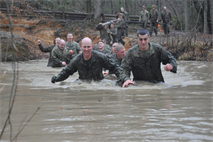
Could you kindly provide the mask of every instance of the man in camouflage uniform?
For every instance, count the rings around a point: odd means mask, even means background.
[[[119,43],[115,48],[115,54],[112,54],[111,59],[113,59],[120,67],[121,63],[121,62],[125,55],[126,51],[125,52],[125,47],[121,44]]]
[[[128,36],[128,23],[127,23],[129,20],[129,16],[127,10],[126,12],[122,6],[121,9],[120,8],[122,15],[123,13],[123,18],[125,26],[125,30],[124,28],[125,32],[125,35]]]
[[[143,6],[142,9],[141,13],[140,11],[139,22],[141,22],[142,26],[142,28],[146,28],[148,19],[149,19],[149,13],[145,8],[145,6]]]
[[[50,67],[52,67],[52,51],[54,47],[59,45],[60,43],[60,39],[58,36],[54,41],[54,45],[50,46],[46,48],[43,47],[41,43],[41,40],[38,40],[37,42],[40,50],[45,53],[49,52],[49,58],[47,66]]]
[[[113,44],[111,50],[112,48],[112,54],[115,54],[116,53],[115,49],[119,43],[118,44],[117,42]]]
[[[105,46],[103,47],[110,51],[112,50],[110,45],[106,43],[106,39],[102,39],[102,43],[103,42]]]
[[[105,45],[103,41],[99,41],[98,45],[98,49],[96,51],[100,52],[104,54],[109,55],[111,54],[111,51],[105,48]]]
[[[110,26],[110,33],[113,39],[113,43],[117,42],[118,41],[117,38],[117,28],[114,23],[111,23]]]
[[[123,58],[124,58],[126,51],[125,52],[125,47],[121,44],[120,43],[116,45],[115,50],[115,54],[113,54],[109,57],[113,60],[120,66]],[[112,70],[111,72],[110,70],[109,74],[113,74]]]
[[[65,42],[65,47],[67,48],[68,52],[71,50],[72,51],[70,56],[70,53],[68,56],[68,60],[67,58],[68,61],[75,57],[77,54],[81,53],[81,49],[78,43],[74,41],[73,40],[73,34],[72,33],[68,33],[67,36],[67,42]]]
[[[133,46],[131,49],[129,49],[122,61],[120,68],[120,79],[119,81],[123,84],[122,87],[125,87],[131,84],[135,85],[135,83],[131,81],[130,77],[130,73],[132,70],[133,76],[133,80],[139,80],[151,82],[156,83],[160,82],[164,82],[164,79],[161,72],[161,62],[164,66],[165,64],[164,69],[171,72],[176,73],[177,69],[176,59],[172,56],[173,55],[161,46],[161,45],[154,43],[149,42],[150,40],[149,31],[145,29],[142,28],[137,31],[137,38],[138,45]]]
[[[165,36],[168,36],[170,32],[170,23],[172,23],[172,19],[171,12],[168,10],[167,10],[166,6],[164,6],[163,11],[161,13],[161,17],[163,24],[163,28]]]
[[[152,9],[149,14],[149,18],[150,28],[150,34],[152,37],[153,28],[156,36],[157,34],[158,24],[159,14],[157,10],[155,9],[155,5],[152,5]]]
[[[113,41],[113,39],[110,33],[110,32],[109,28],[105,25],[102,24],[104,23],[100,23],[98,24],[103,26],[104,27],[100,29],[96,28],[96,29],[100,31],[100,38],[102,39],[106,39],[107,43],[108,44],[112,45]]]
[[[118,42],[121,42],[124,46],[125,43],[122,38],[123,33],[123,29],[124,21],[123,22],[121,18],[118,18],[115,24],[117,28],[117,38]]]
[[[95,80],[95,81],[102,80],[104,77],[102,71],[103,68],[114,71],[117,77],[119,76],[118,66],[114,61],[110,59],[105,55],[93,50],[92,42],[90,38],[87,37],[82,40],[81,49],[82,49],[82,53],[78,55],[70,61],[69,65],[62,70],[57,76],[53,76],[51,80],[52,84],[53,83],[65,80],[66,79],[71,75],[78,71],[79,77],[79,79],[84,80],[90,80],[88,81]]]
[[[61,38],[59,46],[54,47],[52,51],[52,67],[64,67],[67,63],[68,61],[67,60],[68,52],[66,48],[65,47],[65,41],[62,39]]]

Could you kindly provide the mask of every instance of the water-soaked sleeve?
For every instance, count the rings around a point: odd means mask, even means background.
[[[43,47],[42,44],[39,44],[39,49],[43,52],[51,52],[53,48],[55,45],[50,46],[46,48]]]
[[[162,49],[161,52],[161,60],[163,65],[166,65],[168,63],[172,65],[173,69],[171,70],[170,71],[174,73],[178,72],[177,71],[177,65],[176,60],[172,54],[170,52],[163,48],[160,49]]]
[[[120,74],[119,71],[119,66],[118,65],[113,59],[109,58],[107,57],[109,56],[103,55],[103,65],[104,69],[108,69],[109,71],[114,73],[117,77],[118,79]]]
[[[120,68],[120,75],[119,79],[123,82],[125,82],[127,80],[131,80],[130,77],[130,72],[132,71],[133,61],[130,49],[126,54],[122,61]]]
[[[72,61],[68,64],[69,65],[64,68],[63,69],[57,76],[56,81],[62,81],[68,78],[70,74],[71,75],[72,75],[77,71],[76,64],[77,61],[75,60],[70,60]]]

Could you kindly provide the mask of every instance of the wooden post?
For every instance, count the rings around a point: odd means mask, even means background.
[[[2,62],[2,49],[1,44],[2,46],[1,42],[2,44],[1,38],[0,36],[0,62]]]

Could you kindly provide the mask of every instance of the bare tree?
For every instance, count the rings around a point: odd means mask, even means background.
[[[203,5],[204,11],[203,9],[204,14],[203,12],[204,18],[204,30],[203,28],[204,33],[208,33],[208,28],[207,15],[207,1],[205,0],[203,1]]]
[[[187,33],[188,29],[188,7],[187,0],[184,1],[185,15],[185,30]]]
[[[94,10],[95,8],[94,14],[94,18],[98,18],[100,16],[101,12],[101,6],[100,8],[101,4],[101,0],[94,0]]]

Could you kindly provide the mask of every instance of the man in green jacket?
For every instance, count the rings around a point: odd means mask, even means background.
[[[152,37],[152,33],[154,29],[155,35],[157,35],[158,26],[159,14],[157,10],[155,9],[155,5],[152,5],[152,9],[149,14],[149,21],[148,21],[150,24],[150,34]]]
[[[68,62],[67,59],[68,54],[69,56],[67,49],[65,47],[65,41],[62,39],[61,38],[59,46],[54,47],[52,51],[52,67],[64,67],[67,63]]]
[[[111,51],[107,49],[103,41],[99,41],[98,44],[98,49],[95,50],[104,54],[109,55],[111,54]]]
[[[171,13],[168,9],[167,11],[167,7],[165,6],[164,5],[163,10],[161,13],[161,17],[163,25],[163,28],[165,36],[168,36],[170,32],[170,23],[172,23],[172,18]]]
[[[49,52],[49,58],[47,66],[50,67],[52,67],[52,51],[54,47],[59,45],[60,43],[60,39],[58,36],[54,41],[54,45],[44,48],[41,43],[42,43],[41,40],[38,40],[37,42],[40,50],[45,53]]]
[[[68,33],[67,36],[67,42],[65,42],[65,46],[69,52],[70,50],[72,51],[68,53],[70,53],[68,57],[68,60],[70,60],[76,56],[77,54],[81,53],[81,49],[78,43],[74,41],[73,40],[73,34],[72,33]]]
[[[100,26],[101,24],[103,28],[99,29],[97,25],[96,29],[100,31],[100,38],[102,39],[106,39],[106,43],[110,45],[114,44],[113,43],[113,39],[110,33],[110,31],[108,27],[108,25],[103,25],[103,23],[99,23]]]
[[[129,17],[128,12],[124,10],[124,9],[122,6],[120,10],[123,15],[124,15],[123,18],[125,26],[125,27],[124,31],[126,36],[128,36],[128,23],[126,23],[130,20]]]
[[[142,9],[141,13],[140,11],[139,22],[141,22],[142,26],[142,28],[146,28],[148,19],[149,19],[149,13],[145,8],[145,6],[143,6]]]
[[[161,45],[154,43],[149,42],[150,38],[149,31],[146,29],[140,28],[137,32],[137,39],[138,45],[132,47],[126,54],[122,61],[120,68],[120,79],[119,81],[123,84],[122,87],[125,87],[131,84],[135,85],[135,83],[131,81],[130,76],[130,72],[134,73],[133,74],[133,80],[139,80],[151,82],[156,83],[160,82],[164,82],[164,79],[161,72],[161,62],[164,66],[165,64],[164,69],[171,72],[176,73],[177,69],[177,65],[176,60],[172,55],[172,54],[162,47]]]
[[[124,40],[123,42],[122,36],[124,32],[123,30],[124,22],[120,17],[116,20],[115,25],[117,28],[117,37],[116,37],[118,41],[119,42],[121,42],[124,46],[125,42]]]
[[[103,68],[114,71],[117,77],[119,77],[118,65],[112,60],[110,59],[105,55],[96,51],[93,51],[92,40],[89,38],[87,37],[83,39],[81,45],[82,53],[81,53],[71,60],[68,66],[63,69],[57,76],[53,76],[51,80],[52,84],[53,83],[65,80],[66,79],[71,75],[78,71],[79,77],[79,79],[84,80],[90,80],[88,81],[94,80],[96,81],[104,79],[103,73],[102,72]]]

